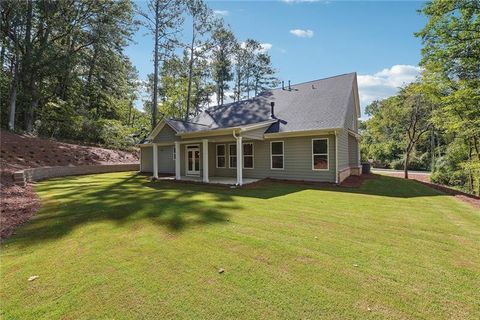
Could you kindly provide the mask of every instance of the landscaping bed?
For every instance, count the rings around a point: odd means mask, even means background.
[[[12,174],[17,171],[29,168],[65,166],[73,165],[78,166],[85,165],[131,163],[140,161],[137,153],[86,146],[64,143],[53,140],[39,138],[34,136],[14,134],[5,130],[1,130],[0,135],[1,140],[0,157],[0,182],[1,186],[0,195],[1,199],[0,232],[0,239],[7,237],[13,233],[17,227],[30,219],[36,212],[39,206],[36,196],[31,185],[24,187],[15,185]]]

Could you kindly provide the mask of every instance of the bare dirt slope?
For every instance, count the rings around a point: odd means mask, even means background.
[[[5,238],[12,234],[17,227],[30,219],[36,212],[39,206],[38,200],[31,185],[24,187],[13,185],[13,172],[28,168],[48,166],[87,165],[100,164],[131,163],[139,161],[138,154],[129,152],[66,143],[25,135],[18,135],[1,129],[0,142],[1,140],[0,169],[1,173],[0,180],[1,213],[0,218],[0,238]]]

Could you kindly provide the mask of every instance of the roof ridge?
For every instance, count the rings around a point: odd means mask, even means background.
[[[313,82],[314,82],[331,79],[333,78],[346,76],[349,75],[355,75],[358,73],[356,72],[350,72],[348,73],[347,73],[331,76],[324,78],[317,79],[315,80],[311,80],[303,82],[292,84],[291,85],[291,86],[307,84]],[[266,92],[269,91],[283,89],[279,87],[280,88],[275,88],[268,90],[266,90]]]
[[[177,119],[175,119],[167,118],[168,121],[174,121],[186,123],[195,124],[204,126],[208,127],[209,126],[201,123],[190,121],[183,120]]]

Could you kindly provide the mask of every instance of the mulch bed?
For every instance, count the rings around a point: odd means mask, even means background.
[[[13,234],[16,228],[30,219],[37,211],[40,206],[38,198],[33,189],[33,185],[29,184],[25,187],[16,186],[13,181],[13,173],[22,169],[49,166],[85,165],[102,164],[129,163],[138,162],[139,158],[137,153],[71,144],[27,135],[18,135],[4,130],[0,130],[0,140],[1,144],[0,153],[0,226],[0,240]]]

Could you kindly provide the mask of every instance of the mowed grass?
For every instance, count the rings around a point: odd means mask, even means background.
[[[1,315],[3,319],[237,319],[413,319],[480,319],[480,214],[477,209],[416,182],[381,176],[366,182],[360,189],[327,188],[271,182],[255,187],[240,189],[161,182],[151,183],[146,177],[129,173],[114,173],[45,181],[36,186],[43,205],[37,216],[1,245]],[[26,281],[32,275],[40,276],[34,282]]]

